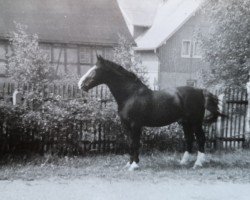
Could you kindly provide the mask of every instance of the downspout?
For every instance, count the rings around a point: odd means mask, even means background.
[[[154,52],[155,54],[158,59],[158,76],[157,74],[158,78],[158,81],[157,79],[158,85],[157,83],[158,87],[157,90],[160,90],[161,89],[160,84],[160,68],[161,62],[160,61],[159,50],[158,52],[156,47],[154,50]]]

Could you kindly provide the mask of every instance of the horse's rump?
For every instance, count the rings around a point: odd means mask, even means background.
[[[214,95],[206,90],[203,90],[203,94],[205,99],[205,107],[206,111],[204,119],[204,123],[211,123],[216,122],[218,117],[226,117],[226,115],[222,114],[219,109],[219,100],[217,96],[215,95]]]

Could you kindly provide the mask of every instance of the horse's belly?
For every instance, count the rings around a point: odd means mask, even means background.
[[[181,115],[178,113],[174,113],[176,114],[166,114],[158,116],[157,115],[153,115],[150,117],[149,118],[145,118],[144,126],[155,127],[165,126],[177,121],[181,119]]]

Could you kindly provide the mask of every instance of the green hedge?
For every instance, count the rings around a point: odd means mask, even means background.
[[[28,151],[38,152],[42,153],[47,152],[69,154],[82,154],[88,151],[98,151],[107,152],[112,151],[127,152],[126,137],[120,123],[115,102],[111,102],[101,107],[101,103],[96,99],[87,100],[81,99],[63,101],[58,95],[56,98],[37,101],[33,101],[32,105],[36,104],[36,106],[31,106],[31,102],[27,102],[20,106],[14,106],[4,101],[0,101],[0,152],[16,153]],[[153,148],[164,149],[174,149],[169,142],[163,144],[162,141],[169,141],[175,143],[182,137],[181,130],[177,124],[160,128],[144,128],[143,135],[142,146],[147,149]]]

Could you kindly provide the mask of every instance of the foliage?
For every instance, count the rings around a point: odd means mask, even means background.
[[[10,76],[10,80],[15,83],[16,86],[26,84],[32,90],[28,91],[26,90],[24,94],[25,96],[25,100],[26,106],[32,102],[36,101],[36,103],[42,103],[43,99],[42,92],[44,84],[47,84],[51,82],[55,76],[53,69],[50,64],[48,56],[44,51],[39,48],[38,37],[36,34],[30,36],[27,32],[27,26],[15,22],[16,27],[16,31],[12,35],[10,39],[13,51],[13,54],[8,58],[8,62],[7,69]]]
[[[64,153],[66,147],[68,153],[77,153],[81,148],[81,141],[92,142],[99,139],[99,129],[101,124],[101,134],[107,138],[115,139],[117,144],[126,144],[126,138],[116,111],[114,102],[107,103],[106,107],[100,108],[100,103],[96,98],[89,101],[83,99],[65,100],[58,96],[44,102],[41,107],[37,107],[36,109],[28,109],[26,105],[20,106],[14,106],[4,101],[0,101],[0,127],[3,130],[7,130],[7,135],[4,131],[0,133],[0,137],[2,141],[11,141],[12,146],[20,146],[20,144],[29,142],[29,145],[25,145],[24,148],[29,148],[33,145],[53,144],[50,150],[55,153]],[[144,148],[150,147],[149,149],[157,147],[166,149],[171,147],[163,141],[178,142],[182,139],[181,131],[179,125],[173,124],[175,125],[158,128],[145,128],[143,132],[142,145]],[[128,147],[124,146],[124,150]],[[31,148],[29,151],[33,151]]]
[[[63,75],[65,76],[59,77],[55,77],[57,78],[53,80],[53,83],[57,85],[73,85],[77,86],[77,79],[78,81],[81,77],[80,75],[75,73],[76,72],[72,72],[68,71],[67,74]]]
[[[150,135],[151,137],[155,137],[160,136],[170,138],[168,137],[175,138],[182,137],[183,135],[183,131],[181,126],[177,122],[170,125],[161,127],[153,128],[148,128],[148,127],[144,130],[146,135]]]
[[[48,55],[39,48],[38,40],[38,36],[36,34],[32,35],[28,35],[26,32],[27,28],[26,26],[21,24],[16,23],[16,32],[13,33],[10,39],[11,45],[12,43],[13,54],[9,57],[8,62],[8,70],[11,80],[18,84],[26,83],[32,85],[37,88],[38,88],[45,84],[50,82],[52,78],[53,72],[49,62]]]
[[[120,35],[119,34],[118,46],[115,47],[113,53],[114,53],[113,57],[113,61],[119,64],[124,67],[128,70],[134,72],[140,79],[145,84],[147,84],[147,80],[148,81],[146,76],[147,74],[146,68],[142,66],[142,64],[140,58],[136,55],[135,54],[133,50],[133,44],[127,41],[126,38]]]
[[[4,101],[0,101],[0,127],[8,131],[8,135],[1,131],[0,138],[8,140],[11,138],[12,145],[17,145],[21,143],[29,141],[34,144],[37,140],[41,144],[51,142],[55,144],[54,148],[58,149],[64,146],[70,146],[72,151],[78,147],[77,144],[81,142],[83,138],[86,140],[91,140],[94,130],[98,128],[100,124],[108,124],[110,132],[108,134],[106,130],[106,136],[117,134],[118,130],[120,130],[120,126],[115,109],[113,109],[113,104],[107,104],[107,107],[100,109],[100,102],[95,99],[87,102],[82,99],[78,99],[65,101],[59,96],[43,102],[42,106],[36,108],[35,110],[29,109],[25,105],[21,106],[14,106]],[[80,125],[86,126],[87,133],[81,131],[86,129],[81,129]]]
[[[204,7],[204,11],[210,22],[210,27],[209,34],[203,37],[202,47],[204,51],[204,55],[205,61],[209,63],[210,67],[208,71],[204,71],[203,76],[207,85],[214,85],[218,84],[224,86],[233,86],[244,87],[244,86],[248,80],[249,66],[246,61],[250,56],[250,0],[210,0]]]
[[[117,114],[117,106],[114,102],[110,102],[100,108],[101,104],[99,100],[86,96],[83,98],[64,100],[61,96],[50,93],[48,88],[49,83],[66,84],[76,80],[78,77],[70,74],[65,78],[61,80],[55,80],[55,74],[47,56],[39,47],[37,35],[29,35],[26,33],[27,27],[20,24],[16,24],[16,32],[14,32],[10,40],[13,48],[13,54],[8,60],[8,69],[11,80],[17,85],[21,85],[25,84],[28,88],[23,88],[24,97],[25,101],[23,105],[14,106],[6,102],[0,102],[0,128],[7,127],[8,135],[0,134],[0,137],[11,137],[14,145],[14,140],[40,141],[40,143],[62,141],[57,143],[57,148],[66,143],[69,145],[71,150],[77,148],[77,144],[84,138],[90,140],[93,136],[96,130],[100,124],[107,124],[103,128],[106,136],[115,136],[117,140],[124,140],[124,132],[122,131],[120,121]],[[119,44],[114,50],[114,61],[120,64],[128,69],[138,75],[141,80],[146,84],[146,72],[138,58],[133,53],[133,45],[129,43],[122,37],[120,37]],[[172,127],[156,129],[145,129],[146,135],[163,135],[163,133],[169,136],[175,132],[169,130],[178,130]],[[87,123],[85,132],[79,127]]]

